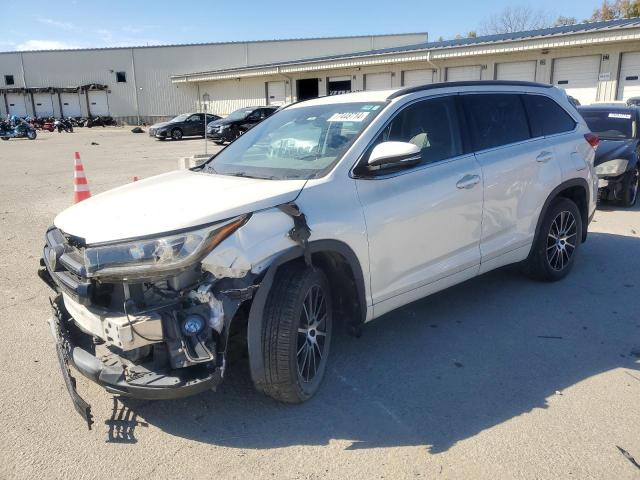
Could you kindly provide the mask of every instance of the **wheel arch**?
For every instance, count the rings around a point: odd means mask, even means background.
[[[364,278],[361,266],[357,256],[349,246],[343,242],[336,240],[319,240],[309,242],[308,247],[311,252],[312,264],[322,270],[328,278],[332,291],[332,295],[336,294],[337,304],[348,302],[349,298],[343,294],[349,290],[348,274],[355,286],[356,296],[351,305],[354,325],[355,329],[364,322],[367,310]],[[298,261],[304,261],[304,251],[302,247],[292,247],[275,258],[264,275],[259,288],[254,296],[249,313],[247,332],[247,343],[251,376],[254,384],[257,389],[262,391],[266,381],[262,339],[264,330],[263,317],[265,305],[278,269],[283,265]]]
[[[532,245],[532,251],[539,237],[542,224],[551,203],[557,198],[561,197],[570,199],[576,204],[579,210],[583,225],[582,238],[582,242],[585,242],[587,237],[587,229],[589,222],[589,187],[587,181],[583,178],[574,178],[564,182],[556,187],[548,196],[544,203],[539,216],[537,222],[534,238]]]

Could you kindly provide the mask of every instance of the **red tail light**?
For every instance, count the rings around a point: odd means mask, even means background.
[[[600,140],[598,136],[592,133],[588,133],[584,135],[584,136],[587,142],[595,149],[599,144]]]

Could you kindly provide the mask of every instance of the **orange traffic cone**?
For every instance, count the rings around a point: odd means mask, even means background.
[[[79,152],[75,152],[74,167],[74,177],[73,181],[74,189],[74,203],[77,203],[90,197],[91,195],[88,183],[85,175],[83,166],[81,161]]]

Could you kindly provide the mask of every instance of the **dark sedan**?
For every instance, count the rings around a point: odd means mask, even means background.
[[[186,113],[177,116],[170,121],[158,123],[151,126],[148,131],[150,136],[163,140],[170,138],[174,140],[180,140],[184,137],[193,136],[197,136],[204,137],[205,133],[205,113]],[[211,114],[207,114],[206,119],[208,124],[211,120],[217,120],[221,118],[217,115]]]
[[[209,123],[207,127],[207,136],[217,144],[221,145],[226,142],[230,142],[234,140],[239,136],[274,113],[279,108],[274,106],[263,107],[247,107],[236,110],[226,117]]]
[[[595,166],[599,181],[599,192],[601,200],[616,201],[627,207],[635,205],[638,192],[640,172],[639,162],[640,152],[640,136],[638,129],[640,118],[640,108],[636,107],[593,105],[578,108],[589,127],[601,140],[596,151]]]

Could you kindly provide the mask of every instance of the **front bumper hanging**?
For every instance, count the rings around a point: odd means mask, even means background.
[[[76,337],[81,336],[83,340],[90,340],[86,334],[74,334],[72,322],[65,318],[62,296],[58,295],[51,303],[53,315],[49,322],[56,345],[57,354],[65,383],[75,409],[85,420],[90,430],[93,422],[90,405],[76,391],[76,381],[71,373],[70,366],[111,393],[137,399],[158,400],[181,398],[213,389],[221,383],[224,366],[205,365],[157,372],[145,370],[141,371],[126,368],[122,363],[100,359],[93,353],[90,345],[79,344]]]

